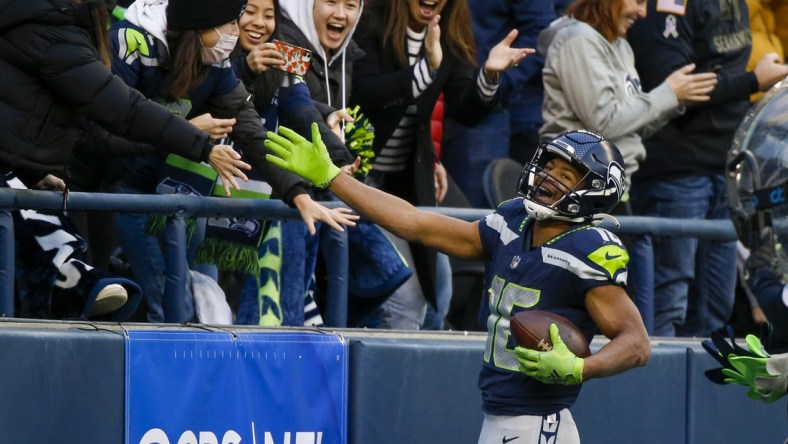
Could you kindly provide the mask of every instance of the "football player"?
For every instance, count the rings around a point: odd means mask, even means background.
[[[622,287],[626,284],[628,253],[615,234],[597,225],[620,200],[625,180],[622,157],[616,146],[598,134],[582,130],[568,131],[540,145],[531,162],[525,165],[518,186],[519,197],[502,203],[495,212],[478,221],[469,222],[431,212],[421,211],[401,199],[365,185],[333,166],[320,139],[319,131],[313,125],[312,142],[281,126],[278,134],[269,133],[266,145],[278,156],[268,155],[268,161],[302,176],[315,185],[325,187],[358,212],[402,238],[466,260],[486,260],[489,314],[487,318],[488,337],[479,381],[485,416],[478,444],[497,444],[518,439],[517,443],[579,443],[579,435],[569,410],[578,396],[582,382],[590,378],[610,376],[647,363],[651,353],[649,338],[639,313]],[[611,340],[586,359],[574,355],[561,341],[554,323],[551,332],[553,347],[550,351],[536,351],[514,346],[509,329],[511,316],[519,310],[543,310],[561,314],[581,329],[589,342],[597,330]]]

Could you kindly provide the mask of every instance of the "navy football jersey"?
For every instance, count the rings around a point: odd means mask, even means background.
[[[490,313],[486,322],[488,334],[483,366],[479,379],[484,412],[496,415],[541,415],[554,413],[573,404],[580,390],[581,385],[544,384],[519,372],[519,364],[514,353],[515,344],[510,334],[510,320],[513,314],[523,310],[539,310],[552,312],[563,316],[576,325],[590,342],[597,329],[585,306],[585,295],[591,288],[607,285],[626,285],[628,254],[618,237],[607,230],[589,225],[578,225],[553,238],[540,247],[531,248],[531,229],[533,221],[526,213],[522,197],[501,204],[496,211],[482,220],[479,227],[483,248],[488,260],[486,271],[488,289],[487,296]]]

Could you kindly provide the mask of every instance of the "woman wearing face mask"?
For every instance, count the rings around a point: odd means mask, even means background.
[[[0,187],[22,188],[51,187],[62,189],[71,182],[66,166],[75,144],[88,128],[106,130],[135,141],[151,144],[163,151],[173,152],[196,161],[209,162],[228,185],[235,182],[234,176],[245,177],[242,171],[247,167],[230,147],[211,144],[206,135],[158,105],[146,99],[110,73],[106,34],[108,17],[104,2],[31,0],[19,3],[7,1],[0,3],[3,37],[0,52],[0,73],[12,86],[0,90],[0,111],[3,136],[0,142]],[[3,315],[42,318],[75,318],[112,313],[114,320],[126,320],[139,302],[139,287],[135,284],[107,276],[84,262],[84,243],[74,231],[68,217],[57,212],[45,215],[33,210],[13,212],[17,278],[18,312]],[[55,179],[53,173],[65,180]]]
[[[110,38],[113,55],[113,71],[131,86],[168,107],[174,113],[184,116],[216,140],[230,136],[245,158],[272,188],[275,196],[297,207],[311,233],[317,220],[341,230],[340,224],[353,224],[344,211],[327,209],[310,199],[308,185],[291,174],[284,175],[265,161],[264,129],[246,90],[236,77],[227,59],[234,48],[238,38],[238,19],[245,5],[245,0],[138,0],[128,9],[124,20],[114,24],[110,30]],[[120,243],[131,263],[135,274],[145,285],[144,292],[149,308],[147,319],[154,322],[169,321],[182,322],[193,318],[193,307],[187,306],[177,313],[186,319],[170,319],[164,312],[162,303],[164,288],[163,259],[159,241],[145,233],[146,215],[125,214],[118,217],[117,226]],[[127,163],[127,172],[119,188],[120,193],[154,193],[165,160],[159,156],[144,156]],[[170,270],[174,276],[187,276],[185,269],[182,273]]]
[[[283,125],[311,138],[311,124],[316,123],[333,162],[349,171],[353,158],[346,146],[327,126],[322,115],[318,112],[306,83],[300,78],[275,69],[284,60],[271,40],[283,40],[279,25],[282,21],[279,0],[248,0],[246,8],[239,20],[240,33],[238,46],[231,57],[231,62],[239,77],[254,96],[254,104],[267,126],[273,128]],[[364,222],[348,229],[349,259],[349,279],[341,278],[347,281],[348,307],[348,325],[354,326],[395,290],[411,273],[402,259],[377,226]],[[280,278],[280,293],[286,325],[312,325],[309,314],[304,318],[303,310],[299,320],[297,310],[288,310],[288,306],[300,307],[292,302],[304,301],[304,293],[315,272],[318,239],[304,236],[303,225],[282,221],[283,254]],[[242,294],[242,302],[238,318],[255,323],[259,312],[258,303],[245,303],[257,299],[257,288],[269,273],[264,269],[258,279],[249,278]],[[320,243],[332,238],[330,233],[321,231]],[[332,198],[326,193],[320,193],[320,200]],[[326,255],[326,262],[331,260],[330,251]]]

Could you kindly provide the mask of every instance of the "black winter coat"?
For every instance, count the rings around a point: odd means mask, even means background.
[[[374,150],[376,154],[380,152],[398,126],[408,107],[415,103],[417,107],[416,123],[417,127],[416,142],[411,164],[412,180],[410,196],[401,196],[415,205],[435,206],[434,167],[435,154],[431,134],[431,115],[440,94],[444,93],[446,115],[455,119],[461,124],[471,127],[484,120],[496,104],[497,99],[485,104],[478,91],[477,84],[478,69],[454,56],[450,51],[445,50],[441,64],[432,83],[418,98],[414,98],[412,87],[413,75],[411,66],[402,66],[391,48],[383,48],[383,19],[369,15],[368,9],[353,37],[365,55],[354,63],[351,99],[351,103],[360,105],[361,112],[367,116],[375,128]],[[447,44],[443,40],[442,46],[447,49]]]
[[[446,114],[466,126],[473,126],[485,119],[496,104],[498,94],[493,102],[485,103],[482,99],[477,87],[478,70],[445,50],[442,62],[432,83],[418,98],[414,98],[412,87],[413,76],[411,66],[401,66],[392,48],[383,48],[383,17],[374,16],[371,9],[366,9],[353,38],[364,55],[354,63],[352,82],[351,103],[360,105],[360,109],[370,120],[375,129],[374,150],[378,154],[396,129],[409,106],[415,103],[417,108],[416,127],[416,142],[411,159],[411,168],[396,177],[402,180],[392,184],[389,178],[382,189],[393,193],[415,205],[435,206],[434,167],[435,154],[431,131],[431,115],[440,94],[444,93]],[[426,299],[435,306],[435,252],[419,244],[411,243],[410,245],[422,290]],[[442,40],[443,49],[448,45]]]
[[[115,76],[101,63],[88,31],[89,23],[81,23],[76,8],[70,1],[46,0],[0,0],[0,77],[5,84],[0,90],[0,162],[15,170],[61,173],[72,152],[74,144],[85,133],[80,119],[89,119],[112,133],[140,142],[148,143],[197,161],[207,159],[212,146],[208,141],[208,135],[144,97]]]

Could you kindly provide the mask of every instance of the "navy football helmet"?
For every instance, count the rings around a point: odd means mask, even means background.
[[[601,214],[608,214],[619,202],[623,193],[626,181],[623,158],[616,146],[599,134],[584,130],[572,130],[561,134],[539,146],[531,162],[526,164],[521,174],[517,190],[518,194],[524,197],[524,204],[529,215],[537,219],[555,219],[573,222],[589,222]],[[564,159],[580,172],[582,178],[574,188],[568,188],[546,170],[547,162],[557,157]],[[553,204],[545,204],[536,199],[538,195],[553,194],[541,187],[545,182],[549,183],[551,188],[562,194]]]

